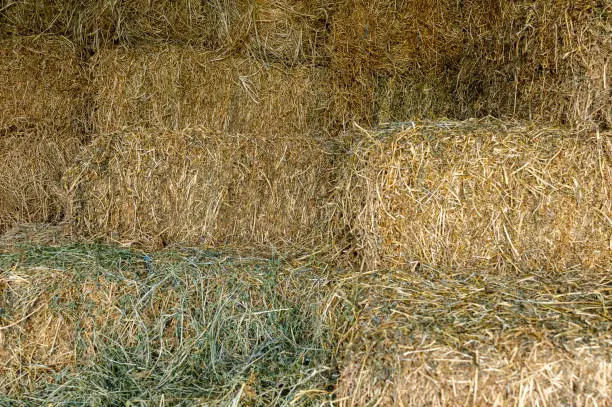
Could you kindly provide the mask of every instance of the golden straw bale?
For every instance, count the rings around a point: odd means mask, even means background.
[[[462,122],[432,122],[415,125],[408,123],[405,130],[391,128],[378,132],[367,132],[351,147],[351,157],[339,181],[340,227],[348,231],[358,253],[368,267],[405,267],[418,262],[444,268],[497,269],[511,268],[533,270],[541,269],[560,270],[576,267],[586,269],[609,269],[612,259],[612,140],[610,132],[581,137],[561,130],[486,120]]]
[[[608,405],[612,372],[609,350],[612,340],[607,310],[611,304],[609,293],[610,273],[541,272],[519,275],[484,275],[462,271],[446,274],[425,267],[409,272],[379,272],[345,276],[329,302],[327,310],[338,342],[339,377],[336,389],[336,398],[341,406],[387,405],[420,406],[442,406],[573,405],[595,406]]]
[[[22,125],[0,128],[0,232],[17,223],[30,222],[52,222],[60,220],[63,215],[63,204],[61,196],[61,179],[64,171],[71,165],[71,161],[77,154],[81,142],[79,138],[60,129],[44,128],[27,128]]]
[[[220,56],[213,53],[199,51],[186,47],[170,47],[158,48],[144,47],[135,49],[115,49],[102,51],[92,63],[94,99],[97,108],[93,119],[95,131],[110,132],[119,130],[124,127],[181,129],[191,126],[207,126],[214,130],[239,133],[245,132],[272,134],[302,134],[325,129],[323,120],[327,103],[325,95],[326,82],[323,70],[298,67],[286,70],[254,63],[247,59]]]
[[[458,104],[463,105],[468,116],[501,115],[572,125],[580,129],[612,129],[612,101],[609,75],[612,59],[612,26],[610,6],[599,0],[563,1],[537,1],[522,2],[500,2],[501,7],[498,13],[482,16],[470,21],[469,27],[475,27],[466,41],[457,76],[457,86]]]
[[[338,76],[339,97],[350,101],[348,122],[356,120],[365,125],[379,125],[368,110],[381,104],[380,81],[406,82],[409,90],[402,97],[414,105],[411,109],[393,111],[391,116],[400,119],[441,116],[463,119],[488,115],[570,125],[580,130],[610,129],[612,122],[612,101],[608,76],[612,50],[610,8],[599,0],[565,1],[554,2],[538,0],[516,2],[403,0],[394,2],[354,0],[344,0],[332,18],[329,44],[331,65]],[[434,108],[429,108],[433,94],[442,96],[433,98]],[[360,114],[360,107],[365,107],[366,115]],[[359,95],[357,100],[350,95]]]
[[[82,47],[94,51],[113,44],[171,43],[206,46],[211,49],[222,48],[226,50],[245,50],[268,59],[281,60],[290,63],[320,60],[324,53],[323,45],[327,36],[328,0],[297,1],[293,0],[213,0],[209,1],[193,0],[164,1],[136,0],[119,2],[112,0],[71,0],[67,1],[19,0],[0,8],[0,21],[4,21],[1,34],[14,34],[25,35],[47,33],[66,35]]]
[[[76,165],[66,173],[65,183],[70,200],[70,216],[76,231],[87,236],[100,237],[110,236],[121,241],[162,245],[171,243],[241,245],[289,247],[305,244],[311,247],[325,244],[328,231],[322,221],[332,170],[330,157],[311,137],[287,136],[234,135],[197,129],[183,131],[123,132],[99,136],[81,155]]]

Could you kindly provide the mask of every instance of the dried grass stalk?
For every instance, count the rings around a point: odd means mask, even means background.
[[[328,232],[321,220],[330,187],[331,160],[319,144],[308,137],[267,137],[255,135],[232,135],[198,129],[178,132],[124,132],[99,136],[81,155],[77,164],[68,171],[65,180],[70,200],[70,217],[77,231],[91,237],[109,237],[126,242],[138,242],[150,245],[162,245],[168,243],[271,246],[291,248],[303,245],[314,247],[329,241]]]
[[[161,128],[178,130],[191,126],[202,126],[233,133],[277,134],[281,135],[320,132],[325,129],[324,115],[327,107],[326,88],[326,76],[323,70],[301,67],[284,70],[276,66],[267,66],[248,59],[225,57],[185,47],[144,47],[135,49],[115,49],[102,51],[92,62],[94,97],[97,109],[94,115],[94,129],[104,133],[120,130],[123,126],[153,129]]]
[[[609,269],[612,259],[612,141],[610,133],[579,136],[560,130],[532,127],[514,123],[475,120],[464,122],[430,122],[406,129],[366,133],[352,146],[351,157],[339,184],[341,223],[350,236],[358,254],[368,267],[408,267],[416,261],[446,268],[494,269],[561,270],[576,267],[584,269]]]

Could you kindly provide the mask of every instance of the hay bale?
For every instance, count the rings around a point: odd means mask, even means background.
[[[291,248],[305,245],[312,247],[326,244],[328,231],[322,221],[322,209],[330,189],[331,159],[312,138],[297,136],[233,135],[198,129],[181,131],[122,132],[99,136],[80,156],[78,163],[68,171],[65,180],[70,202],[70,216],[76,231],[90,237],[111,237],[117,240],[144,243],[150,245],[163,245],[172,243],[270,246]]]
[[[60,190],[61,175],[76,152],[83,132],[87,130],[86,115],[86,98],[81,94],[82,76],[74,48],[68,41],[59,38],[41,37],[36,39],[28,38],[17,38],[0,42],[0,231],[17,222],[47,222],[59,220],[62,214],[62,205],[57,194]]]
[[[512,268],[523,270],[562,270],[575,267],[583,269],[607,269],[612,262],[612,190],[612,139],[610,133],[579,137],[565,131],[493,121],[474,121],[462,122],[430,122],[403,130],[391,129],[379,132],[368,132],[353,144],[349,161],[339,183],[339,202],[341,208],[338,227],[346,230],[361,259],[371,268],[388,267],[408,267],[419,262],[435,267],[486,270]]]
[[[470,405],[475,406],[536,405],[605,405],[609,399],[609,384],[612,374],[609,351],[611,345],[610,322],[606,311],[611,304],[609,293],[610,272],[558,273],[541,272],[515,275],[476,274],[463,270],[448,274],[424,267],[420,271],[368,273],[360,276],[348,275],[336,289],[328,305],[329,319],[336,334],[340,372],[335,396],[341,406],[383,405],[430,406]]]
[[[274,61],[280,61],[293,64],[301,62],[320,62],[326,59],[326,50],[325,45],[327,38],[328,11],[332,3],[328,0],[311,0],[305,1],[283,0],[258,0],[254,1],[236,0],[230,2],[217,0],[209,3],[216,17],[216,39],[222,47],[239,47],[244,46],[248,52],[265,60]]]
[[[459,66],[456,93],[467,114],[473,117],[489,114],[499,116],[503,115],[570,125],[582,129],[612,129],[612,103],[610,82],[606,75],[610,70],[612,51],[612,23],[610,17],[610,7],[596,0],[550,2],[537,0],[525,2],[501,2],[499,11],[488,16],[483,16],[472,25],[479,28],[467,40]]]
[[[327,19],[326,9],[328,1],[260,0],[215,0],[211,1],[187,0],[155,2],[142,0],[120,2],[109,0],[74,0],[66,1],[21,0],[10,2],[0,9],[0,21],[4,20],[3,28],[4,34],[28,35],[46,33],[66,35],[82,47],[94,52],[114,44],[134,45],[153,42],[203,46],[213,49],[222,48],[227,51],[240,50],[260,56],[267,60],[279,60],[290,63],[320,60],[323,56]]]
[[[61,220],[64,211],[61,188],[61,179],[64,172],[71,164],[72,160],[78,152],[81,141],[78,137],[60,130],[20,127],[15,126],[7,128],[0,128],[0,232],[13,225],[25,222],[55,222]]]
[[[300,67],[285,70],[278,67],[261,65],[247,59],[227,57],[186,47],[145,47],[134,49],[112,49],[101,52],[92,62],[94,98],[96,109],[93,120],[95,130],[103,133],[117,131],[126,126],[150,129],[164,128],[178,130],[191,126],[207,126],[214,130],[236,133],[277,134],[301,134],[321,131],[325,128],[324,117],[327,103],[325,93],[326,79],[323,70]]]
[[[329,42],[331,65],[339,78],[340,97],[346,99],[356,93],[360,99],[346,121],[356,120],[365,125],[379,125],[367,110],[382,103],[377,87],[380,80],[401,82],[405,79],[409,90],[404,97],[412,107],[391,113],[400,120],[437,116],[461,119],[490,115],[565,124],[580,129],[610,129],[612,121],[612,101],[607,77],[612,49],[609,9],[598,0],[548,2],[540,0],[492,3],[479,0],[458,1],[405,0],[393,2],[356,0],[345,0],[333,15]],[[364,114],[360,114],[360,104],[365,106]],[[359,92],[364,86],[367,92]]]
[[[77,132],[85,126],[84,109],[85,99],[83,93],[84,78],[74,45],[64,38],[48,36],[32,37],[15,38],[0,41],[0,128],[5,128],[25,122],[40,123],[61,128],[72,128]]]

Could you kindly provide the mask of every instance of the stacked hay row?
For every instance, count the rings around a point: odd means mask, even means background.
[[[191,126],[203,126],[232,133],[277,134],[292,134],[321,133],[325,131],[325,113],[327,109],[326,77],[323,70],[304,67],[284,68],[262,64],[255,60],[238,57],[226,57],[188,47],[141,47],[102,50],[92,61],[93,80],[92,91],[96,109],[92,118],[95,132],[104,133],[116,131],[124,127],[158,129],[181,129]]]
[[[337,227],[349,232],[351,244],[368,268],[390,267],[409,268],[421,262],[435,267],[484,270],[514,268],[518,270],[607,269],[612,263],[612,138],[610,134],[578,136],[559,130],[525,126],[518,124],[474,120],[465,122],[433,122],[398,131],[368,133],[352,146],[350,159],[339,182],[340,223]]]
[[[435,2],[430,0],[375,1],[345,0],[334,15],[329,42],[332,66],[337,75],[336,84],[338,91],[337,107],[339,120],[349,123],[354,120],[366,125],[375,125],[387,121],[399,121],[415,117],[423,118],[448,117],[460,119],[490,115],[566,124],[582,129],[607,129],[612,125],[610,87],[607,77],[612,51],[610,8],[598,0],[566,1],[489,2],[480,0]]]
[[[61,188],[60,180],[63,173],[78,150],[82,135],[87,125],[85,108],[86,102],[82,95],[83,78],[74,47],[67,41],[55,38],[40,37],[36,39],[26,38],[17,38],[0,42],[0,231],[17,222],[41,222],[58,220],[64,211],[58,198]]]
[[[71,200],[70,216],[79,232],[91,237],[112,237],[116,240],[144,243],[150,245],[178,242],[188,244],[213,244],[235,246],[247,245],[286,248],[301,246],[315,247],[330,240],[321,216],[331,187],[332,160],[319,144],[307,136],[235,135],[198,129],[184,131],[124,132],[101,135],[81,154],[74,167],[69,170],[65,180]]]
[[[215,0],[211,1],[189,0],[154,2],[143,0],[124,2],[105,0],[81,0],[61,1],[22,0],[7,2],[0,10],[0,21],[4,20],[4,34],[10,33],[25,34],[51,33],[68,36],[80,46],[94,52],[113,44],[174,43],[204,46],[210,49],[241,50],[268,59],[291,63],[320,60],[323,56],[327,20],[326,1],[262,0]]]

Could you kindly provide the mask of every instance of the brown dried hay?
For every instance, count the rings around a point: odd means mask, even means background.
[[[25,122],[43,123],[50,126],[79,130],[85,126],[83,86],[84,77],[74,45],[63,37],[42,36],[38,37],[18,37],[0,41],[0,128],[5,128]]]
[[[300,67],[286,70],[280,66],[260,64],[253,60],[224,56],[187,47],[143,47],[134,49],[111,49],[100,52],[92,63],[94,100],[96,105],[93,120],[95,130],[102,133],[117,131],[124,127],[180,130],[187,127],[203,126],[232,133],[277,134],[281,135],[310,133],[325,130],[324,115],[327,107],[325,71]]]
[[[608,273],[538,273],[517,275],[471,274],[467,272],[447,273],[425,266],[417,270],[349,275],[341,282],[328,306],[332,324],[337,324],[338,356],[341,369],[336,391],[336,402],[342,406],[396,405],[401,406],[449,406],[566,405],[601,406],[609,403],[612,374],[610,321],[606,310],[611,306],[610,277]]]
[[[522,270],[609,269],[612,259],[612,141],[610,133],[577,136],[567,131],[487,120],[472,120],[464,122],[432,122],[415,125],[408,123],[406,129],[391,128],[377,132],[362,132],[351,148],[349,163],[344,167],[338,189],[339,221],[337,228],[344,228],[352,246],[366,268],[393,267],[411,267],[419,261],[436,267],[485,270],[511,268]]]
[[[560,1],[538,1],[523,2],[501,2],[500,12],[489,15],[481,15],[469,25],[473,28],[459,64],[456,93],[460,96],[458,103],[464,106],[466,115],[477,117],[489,114],[572,125],[579,129],[612,130],[612,86],[608,77],[612,60],[612,25],[610,4],[600,0]]]
[[[331,181],[333,156],[327,154],[319,143],[309,136],[290,136],[232,135],[200,129],[190,129],[182,131],[122,132],[99,136],[80,156],[77,163],[66,173],[65,183],[69,199],[69,214],[76,231],[90,237],[107,237],[124,242],[136,242],[152,245],[176,243],[203,245],[288,247],[304,245],[311,248],[327,244],[329,232],[322,221]]]

